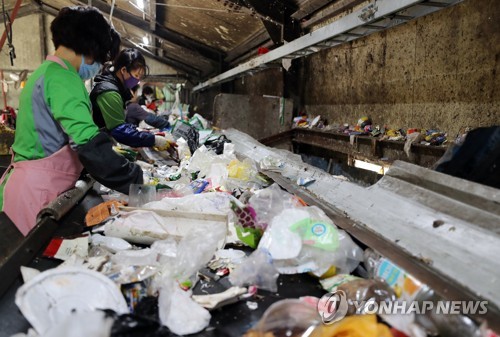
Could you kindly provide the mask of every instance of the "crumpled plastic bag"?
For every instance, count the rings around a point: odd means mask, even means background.
[[[236,286],[255,285],[260,289],[268,290],[272,292],[277,292],[277,279],[279,274],[273,264],[272,259],[269,253],[262,249],[258,249],[252,253],[252,254],[233,270],[229,277],[229,281]]]
[[[189,148],[189,146],[187,142],[184,138],[181,137],[176,141],[177,145],[177,150],[179,158],[181,161],[186,158],[190,158],[191,156],[191,152]]]
[[[177,252],[176,261],[173,270],[175,279],[180,281],[187,280],[210,261],[214,255],[218,247],[220,242],[224,240],[226,235],[226,228],[221,226],[201,226],[196,228],[195,228],[179,242]]]
[[[232,198],[230,194],[221,192],[204,192],[206,193],[190,195],[179,198],[165,198],[159,201],[149,203],[143,206],[146,208],[151,209],[172,210],[186,212],[211,213],[212,214],[228,214],[231,210],[230,202]]]
[[[335,266],[339,272],[346,273],[352,272],[363,258],[363,251],[355,244],[347,233],[337,228],[321,209],[314,206],[290,209],[286,209],[272,219],[271,224],[264,234],[259,244],[259,249],[268,249],[274,260],[274,264],[281,274],[292,274],[310,272],[317,276],[323,275],[331,266]]]
[[[186,292],[182,290],[172,281],[166,281],[164,285],[160,290],[159,299],[159,315],[161,323],[166,326],[174,333],[178,335],[182,335],[193,334],[201,331],[206,328],[209,324],[211,317],[210,313],[204,308],[194,301],[190,296],[190,292]]]
[[[196,150],[193,154],[189,163],[188,168],[189,172],[195,172],[199,171],[199,177],[204,178],[210,171],[211,165],[219,163],[223,164],[227,166],[231,161],[236,159],[234,152],[234,147],[228,146],[231,144],[225,144],[224,149],[224,153],[220,155],[216,155],[214,152],[210,151],[207,147],[203,145]]]
[[[242,162],[237,159],[232,160],[227,167],[228,171],[229,178],[231,178],[246,181],[253,180],[257,173],[256,165],[252,159],[246,158]]]
[[[123,212],[120,217],[111,222],[106,223],[105,235],[121,238],[133,243],[150,244],[158,240],[164,240],[170,237],[180,239],[186,236],[198,227],[209,228],[222,227],[226,230],[227,225],[222,226],[222,223],[218,221],[200,220],[193,218],[177,217],[173,215],[160,215],[152,211],[144,210],[137,210],[129,212]]]
[[[287,192],[282,190],[278,184],[275,183],[264,189],[257,191],[248,201],[249,205],[255,210],[257,219],[262,228],[266,228],[267,226],[275,216],[279,214],[285,209],[293,208],[297,206],[294,196]]]

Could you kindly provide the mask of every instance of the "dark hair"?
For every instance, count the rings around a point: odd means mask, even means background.
[[[115,57],[119,50],[120,40],[120,36],[109,24],[102,14],[96,9],[92,7],[82,6],[63,7],[51,24],[52,39],[56,49],[61,45],[71,49],[76,52],[75,53],[93,57],[94,61],[98,62],[102,64]]]
[[[153,94],[153,92],[154,92],[152,88],[148,86],[144,86],[142,90],[142,94],[145,95],[149,94]]]
[[[139,90],[140,86],[141,85],[137,85],[135,86],[130,89],[134,94]]]
[[[120,51],[120,52],[113,62],[112,67],[113,65],[113,71],[119,71],[122,67],[126,68],[128,72],[140,68],[144,68],[146,77],[149,73],[149,68],[146,64],[145,58],[137,49],[133,48],[127,48]]]

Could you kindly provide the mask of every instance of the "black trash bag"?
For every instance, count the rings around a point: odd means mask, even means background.
[[[181,137],[187,141],[191,153],[194,153],[199,146],[199,133],[197,129],[184,121],[178,120],[174,125],[171,132],[173,136],[176,140]]]
[[[500,126],[480,128],[470,131],[467,135],[463,144],[459,146],[456,146],[449,150],[437,164],[436,171],[440,172],[493,187],[500,188]]]
[[[230,141],[225,135],[222,135],[218,137],[213,139],[208,139],[204,144],[207,148],[212,150],[218,155],[223,154],[224,148],[224,144],[227,143],[231,143],[231,139]]]

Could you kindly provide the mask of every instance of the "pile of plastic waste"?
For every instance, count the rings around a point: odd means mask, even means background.
[[[178,136],[178,164],[170,166],[139,161],[145,172],[146,184],[131,186],[129,197],[97,186],[106,202],[91,209],[87,215],[85,232],[73,238],[54,238],[45,251],[44,256],[63,261],[58,268],[42,272],[27,267],[22,270],[25,283],[16,293],[16,304],[33,328],[25,336],[115,336],[122,335],[160,336],[193,334],[210,328],[212,312],[234,302],[246,301],[248,308],[257,308],[262,297],[277,292],[279,275],[308,274],[317,279],[318,287],[322,287],[326,296],[281,300],[269,307],[256,325],[249,328],[247,336],[397,336],[422,337],[428,334],[444,336],[486,336],[469,317],[454,315],[451,324],[449,318],[431,311],[426,315],[386,315],[370,312],[373,305],[393,305],[398,302],[439,301],[439,295],[374,250],[360,246],[318,207],[308,205],[260,173],[262,168],[280,170],[283,164],[268,157],[258,164],[250,158],[239,158],[231,141],[211,130],[200,142],[200,131],[207,127],[198,119],[196,127],[200,146],[193,152],[187,139]],[[203,287],[228,279],[230,286],[218,293],[192,294],[196,286]],[[339,305],[332,308],[332,298],[339,295]]]

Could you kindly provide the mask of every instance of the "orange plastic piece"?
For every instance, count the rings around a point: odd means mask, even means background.
[[[93,207],[87,212],[85,219],[86,226],[89,227],[97,225],[101,223],[107,219],[112,215],[111,209],[113,208],[118,212],[119,207],[125,205],[115,200],[110,200]]]

